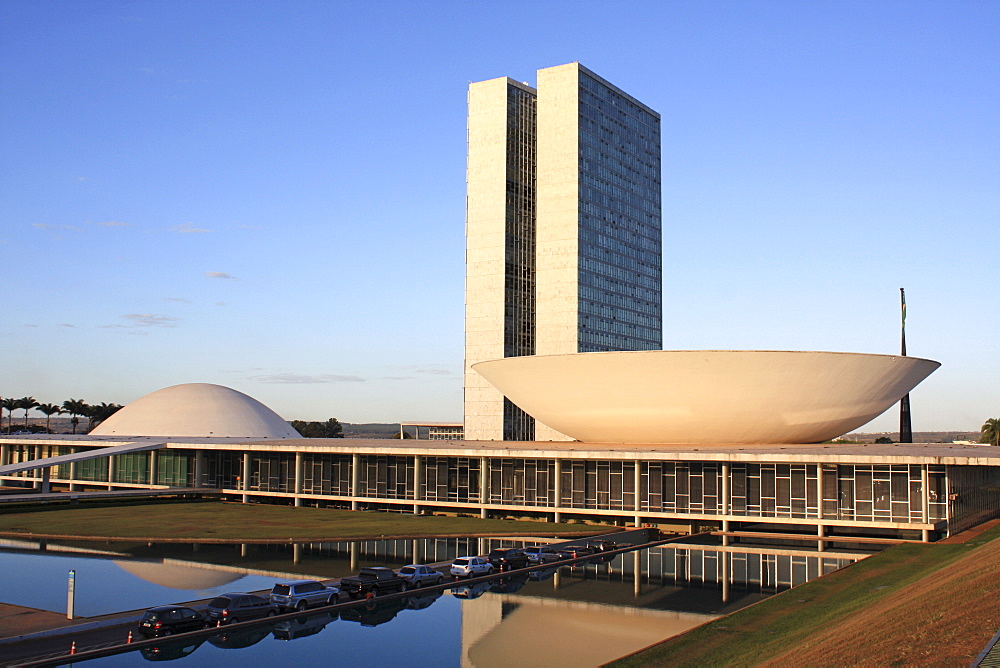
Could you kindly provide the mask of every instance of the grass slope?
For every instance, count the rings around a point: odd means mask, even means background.
[[[999,526],[966,543],[941,545],[900,544],[860,562],[610,664],[616,668],[638,666],[883,665],[967,665],[986,644],[1000,626],[1000,536]]]
[[[900,544],[851,566],[608,665],[618,668],[637,666],[892,665],[968,665],[1000,626],[1000,526],[964,544]]]
[[[0,533],[63,535],[73,536],[204,540],[209,539],[281,540],[340,539],[386,536],[463,535],[554,535],[579,532],[599,532],[603,528],[571,524],[404,514],[232,503],[213,501],[112,504],[82,504],[78,506],[41,506],[30,508],[0,509]]]

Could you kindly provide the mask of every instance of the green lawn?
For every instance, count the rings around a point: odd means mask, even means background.
[[[1000,526],[993,529],[966,543],[952,544],[900,544],[834,573],[782,593],[753,606],[714,621],[634,655],[607,664],[616,668],[643,666],[755,666],[794,649],[819,632],[828,630],[903,588],[925,579],[932,581],[948,565],[976,550],[996,550],[998,545],[984,545],[1000,537]]]
[[[420,515],[233,503],[214,501],[188,501],[180,502],[85,503],[77,506],[45,506],[9,508],[0,507],[0,533],[25,533],[69,536],[204,540],[222,539],[254,541],[269,540],[322,540],[381,537],[496,535],[554,535],[578,532],[598,533],[613,528],[574,524]]]

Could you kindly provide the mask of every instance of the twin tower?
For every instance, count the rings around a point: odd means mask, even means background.
[[[515,356],[622,350],[653,350],[662,348],[661,261],[661,175],[659,114],[578,63],[537,70],[537,89],[505,77],[471,84],[468,95],[467,211],[466,215],[465,432],[466,440],[569,440],[565,436],[531,418],[469,367],[478,361]]]

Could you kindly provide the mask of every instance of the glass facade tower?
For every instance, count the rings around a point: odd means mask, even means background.
[[[520,355],[660,349],[661,341],[660,115],[577,63],[538,70],[538,89],[504,78],[475,83],[469,88],[467,199],[465,429],[469,440],[564,440],[568,438],[531,419],[469,368],[478,361]]]

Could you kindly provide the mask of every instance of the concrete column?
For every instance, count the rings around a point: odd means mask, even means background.
[[[0,466],[3,466],[9,464],[10,452],[10,444],[0,444]]]
[[[420,539],[413,539],[411,544],[412,554],[412,559],[411,563],[417,564],[421,563],[422,556],[420,549]]]
[[[722,603],[728,603],[730,598],[730,567],[731,553],[727,551],[719,554],[721,565]]]
[[[561,508],[562,488],[562,460],[557,457],[554,461],[554,475],[553,492],[554,496],[553,501],[553,508]],[[553,513],[553,521],[557,523],[561,522],[561,514],[557,509]]]
[[[640,550],[635,550],[633,553],[633,575],[634,595],[637,599],[641,593],[641,557]]]
[[[357,499],[359,495],[360,465],[360,455],[356,454],[352,454],[351,477],[351,494],[352,498],[351,505],[351,509],[355,511],[359,509],[359,503]],[[351,570],[354,570],[353,565]]]
[[[148,484],[151,486],[157,484],[158,472],[158,464],[157,451],[152,449],[149,453],[149,471]]]
[[[51,466],[47,466],[42,469],[42,476],[40,485],[41,493],[46,494],[51,493],[51,484],[50,480],[51,472]]]
[[[79,487],[74,481],[77,479],[77,462],[71,462],[69,468],[69,477],[71,481],[69,488],[70,491],[77,491]],[[70,447],[70,453],[73,454],[77,453],[79,449],[76,447]]]
[[[487,553],[486,546],[486,539],[480,537],[477,540],[477,555],[483,555]]]
[[[413,514],[417,516],[420,512],[420,506],[419,502],[422,498],[421,494],[422,472],[422,456],[418,455],[414,455],[414,476],[413,483],[414,487],[413,494],[414,501],[413,508]]]
[[[195,454],[194,467],[194,474],[193,487],[202,487],[204,483],[205,459],[203,450],[198,449]]]
[[[358,541],[351,541],[349,550],[350,562],[350,571],[353,573],[358,570],[359,545]]]
[[[481,511],[480,515],[482,519],[488,519],[488,511],[486,507],[488,496],[488,482],[490,473],[489,466],[489,459],[485,457],[480,457],[480,485],[479,496],[481,507]]]
[[[826,541],[821,539],[826,536],[825,530],[825,526],[822,524],[817,524],[817,535],[819,539],[817,543],[817,551],[825,551]]]
[[[302,543],[293,543],[293,563],[296,564],[300,563],[302,554]]]
[[[248,544],[244,543],[241,543],[241,557],[245,559],[248,555],[249,547],[248,549]]]
[[[641,464],[642,464],[641,460],[636,460],[634,463],[634,500],[633,507],[635,512],[634,521],[636,528],[639,528],[642,524],[640,515],[641,507]]]
[[[823,484],[824,472],[823,465],[817,462],[816,491],[817,503],[816,518],[823,519],[823,492],[824,488]]]
[[[731,512],[731,467],[729,463],[723,463],[721,469],[721,513],[724,518],[729,516]],[[722,519],[722,530],[724,534],[730,530],[730,521],[727,519]],[[730,543],[730,537],[723,534],[722,541],[722,545],[727,547]]]
[[[921,510],[922,522],[926,524],[929,523],[929,481],[928,464],[921,464]]]
[[[721,492],[721,514],[726,515],[730,515],[731,503],[731,468],[729,463],[722,463],[722,469]]]
[[[242,499],[242,503],[249,503],[250,499],[250,495],[247,493],[250,489],[251,467],[251,460],[249,452],[244,452],[242,462],[242,488],[243,492]]]
[[[300,496],[302,493],[303,488],[304,466],[304,457],[302,452],[295,452],[294,475],[294,492],[295,496],[294,501],[294,506],[298,507],[302,506],[302,500]]]
[[[116,456],[111,454],[108,458],[108,463],[107,488],[109,491],[113,489],[113,486],[116,461]]]

